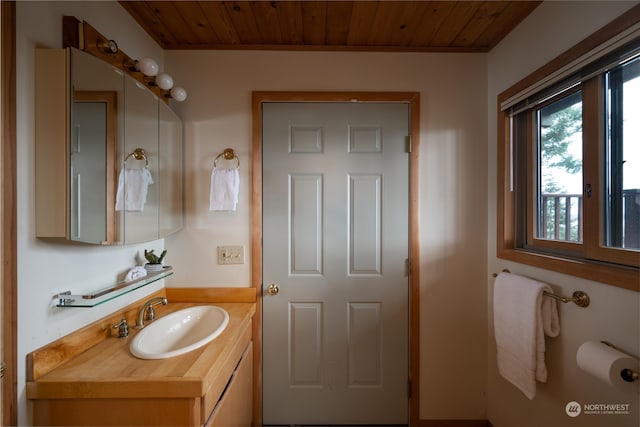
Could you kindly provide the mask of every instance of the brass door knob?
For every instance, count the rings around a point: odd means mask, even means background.
[[[273,296],[278,294],[279,292],[279,286],[276,284],[270,284],[267,289],[267,294]]]

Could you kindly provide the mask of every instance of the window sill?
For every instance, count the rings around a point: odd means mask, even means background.
[[[575,259],[570,259],[552,255],[539,253],[521,249],[506,248],[499,248],[497,252],[497,257],[508,260],[566,274],[615,286],[638,292],[640,289],[640,272],[638,268],[627,267]]]

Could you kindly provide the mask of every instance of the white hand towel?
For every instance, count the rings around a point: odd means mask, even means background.
[[[125,278],[126,283],[127,282],[145,277],[147,276],[147,270],[142,266],[135,266],[130,269],[127,274]]]
[[[131,169],[123,168],[120,173],[119,178],[116,197],[116,211],[121,211],[136,212],[143,211],[147,196],[148,186],[154,183],[150,172],[147,168],[139,169]]]
[[[493,304],[495,338],[497,346],[497,363],[500,374],[516,386],[531,400],[536,396],[536,381],[547,382],[547,372],[544,355],[545,351],[545,336],[556,337],[560,332],[556,300],[543,296],[543,291],[552,292],[549,285],[525,277],[507,273],[500,273],[495,282]]]
[[[209,210],[214,211],[235,211],[238,201],[239,188],[240,184],[239,172],[239,168],[230,168],[232,169],[214,167],[211,175],[210,194],[210,206]]]

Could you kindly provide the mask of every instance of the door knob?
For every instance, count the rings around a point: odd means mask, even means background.
[[[278,294],[279,292],[279,286],[276,284],[270,284],[267,289],[267,293],[272,296]]]

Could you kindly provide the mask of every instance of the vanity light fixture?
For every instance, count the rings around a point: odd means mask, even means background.
[[[174,81],[173,83],[173,78],[168,74],[164,72],[161,72],[156,76],[155,81],[156,85],[160,88],[164,90],[169,90],[173,87]]]
[[[135,60],[119,50],[118,46],[115,41],[109,39],[101,34],[97,30],[87,23],[79,20],[72,16],[63,16],[63,40],[64,48],[70,47],[82,50],[113,65],[128,74],[140,83],[144,85],[165,102],[171,99],[178,101],[184,101],[187,96],[186,90],[181,87],[174,88],[174,80],[170,75],[164,72],[160,72],[158,64],[153,58],[145,56]]]
[[[106,40],[98,39],[96,43],[96,46],[105,53],[110,54],[114,54],[118,53],[118,47],[117,43],[113,40]]]
[[[138,65],[138,60],[134,60],[130,58],[126,57],[123,61],[122,66],[125,70],[127,70],[131,72],[139,72]]]

